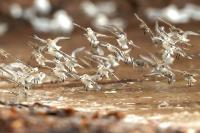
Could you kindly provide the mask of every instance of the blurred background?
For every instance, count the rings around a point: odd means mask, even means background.
[[[82,35],[83,31],[74,27],[72,22],[74,22],[85,27],[90,26],[96,30],[101,30],[99,26],[110,24],[118,26],[126,31],[131,39],[138,45],[145,45],[148,40],[138,28],[139,23],[134,16],[135,12],[149,24],[147,25],[153,26],[157,17],[161,17],[174,24],[177,26],[182,27],[186,30],[200,31],[200,0],[72,0],[4,0],[0,2],[0,43],[1,47],[18,56],[25,56],[22,54],[28,53],[31,49],[27,46],[27,42],[31,40],[33,35],[36,34],[41,37],[45,38],[50,37],[52,38],[56,36],[70,36],[72,40],[69,40],[65,43],[63,43],[63,48],[67,51],[71,51],[73,48],[81,46],[87,46],[88,42]],[[148,47],[149,45],[143,46]]]

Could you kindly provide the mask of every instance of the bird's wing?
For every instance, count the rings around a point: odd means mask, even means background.
[[[55,51],[61,54],[66,58],[72,60],[72,57],[74,60],[74,58],[67,54],[62,51],[58,50]]]
[[[152,72],[148,74],[147,75],[147,76],[151,76],[158,75],[162,75],[162,73],[158,72]]]
[[[93,66],[89,63],[83,58],[79,58],[80,61],[86,65],[86,66],[90,67]],[[84,68],[83,65],[82,67]]]
[[[13,77],[14,77],[14,74],[11,73],[2,67],[0,67],[0,69],[8,74]]]
[[[43,43],[47,43],[47,41],[46,40],[41,38],[36,35],[34,35],[33,38]]]
[[[89,60],[89,61],[94,63],[98,63],[97,60],[94,59],[90,57],[86,56],[83,57],[88,60]],[[86,65],[90,66],[92,66],[88,64],[90,63],[85,63]]]
[[[103,34],[95,32],[96,36],[98,37],[111,38],[113,37],[111,36],[110,36]]]
[[[165,20],[161,18],[158,18],[158,20],[164,23],[169,26],[171,31],[174,31],[175,30],[179,32],[183,32],[183,30],[174,26]]]
[[[78,24],[74,23],[73,24],[73,25],[81,29],[82,30],[86,31],[87,32],[86,28],[83,27]]]
[[[0,49],[0,55],[5,56],[7,59],[8,57],[8,56],[13,59],[16,60],[16,61],[21,63],[27,66],[28,66],[26,63],[17,57],[9,53],[2,49]]]
[[[81,48],[76,48],[76,49],[72,51],[71,57],[76,58],[76,54],[79,52],[83,51],[85,48],[86,47],[79,47]]]
[[[48,46],[45,45],[41,45],[44,43],[37,43],[37,44],[31,41],[29,41],[28,43],[28,47],[29,46],[36,51],[40,51],[40,52],[44,51],[44,49]]]
[[[153,32],[151,30],[145,22],[135,13],[136,14],[134,14],[137,20],[141,22],[140,23],[139,27],[144,30],[145,29],[149,29],[149,32],[151,36],[154,36]]]
[[[68,37],[56,37],[53,41],[56,43],[61,40],[71,39]]]
[[[166,24],[171,27],[176,28],[174,26],[165,20],[161,18],[158,18],[158,20]]]
[[[117,37],[122,34],[125,34],[123,30],[120,29],[113,25],[105,25],[107,26],[103,26],[103,28],[111,33]]]
[[[0,55],[6,58],[9,58],[10,54],[4,50],[2,49],[0,49]]]
[[[149,53],[149,54],[153,60],[154,60],[156,64],[159,64],[163,62],[157,57],[155,55],[151,53]]]
[[[107,61],[109,59],[107,58],[102,56],[96,55],[92,55],[92,58],[97,59],[99,59]]]
[[[158,21],[156,21],[155,24],[155,29],[156,33],[160,33]]]
[[[0,69],[8,74],[12,77],[16,78],[16,75],[13,74],[8,71],[2,67],[0,67]],[[16,82],[14,79],[6,77],[6,81],[7,80],[11,82],[13,82],[18,85],[21,83]]]
[[[29,46],[33,49],[36,49],[35,42],[34,44],[31,40],[30,42],[29,40],[28,45]]]
[[[141,58],[145,61],[149,63],[153,66],[156,64],[155,61],[154,62],[151,58],[141,55],[139,55],[140,57]]]
[[[199,36],[200,34],[192,31],[186,31],[183,33],[184,34],[182,35],[187,37],[189,35],[195,36]]]
[[[148,27],[146,23],[135,13],[134,16],[135,14],[136,19],[140,21],[142,23],[139,25],[143,26],[145,26],[140,28],[144,28]]]
[[[122,51],[126,54],[127,54],[131,52],[133,50],[131,49],[127,49],[129,50]]]
[[[121,50],[117,47],[111,44],[109,44],[112,48],[114,50],[120,52]]]
[[[110,45],[107,43],[102,42],[101,41],[100,46],[107,47]]]
[[[98,64],[103,65],[104,59],[98,57],[92,56],[91,58],[93,62],[97,63]]]

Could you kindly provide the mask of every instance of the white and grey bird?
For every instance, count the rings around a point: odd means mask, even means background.
[[[54,60],[55,64],[55,67],[53,68],[52,69],[55,76],[58,77],[59,80],[62,81],[66,80],[70,75],[70,72],[65,68],[65,64],[62,62],[58,60]]]
[[[127,35],[124,31],[113,25],[106,25],[108,26],[103,26],[103,28],[113,34],[115,37],[119,46],[123,49],[128,49],[129,47],[129,45],[137,48],[141,48],[140,47],[134,44],[133,41],[128,39]]]
[[[97,81],[103,79],[99,76],[101,75],[92,75],[84,74],[80,76],[75,74],[74,77],[76,77],[76,79],[79,79],[84,85],[85,90],[87,91],[89,89],[93,89],[100,90],[101,88],[101,86],[97,84],[96,80]]]
[[[100,64],[97,66],[97,70],[96,75],[100,75],[100,77],[104,78],[104,77],[108,79],[112,79],[110,77],[112,76],[118,80],[120,79],[114,74],[114,70],[111,68],[107,66],[102,65],[104,64]]]
[[[32,54],[39,66],[47,67],[45,66],[47,66],[46,63],[52,63],[54,62],[46,58],[42,55],[43,54],[37,51],[33,51]]]
[[[114,55],[110,54],[106,57],[104,56],[92,55],[91,58],[93,58],[96,63],[100,63],[107,67],[112,68],[119,66],[119,63],[116,59]]]
[[[34,36],[35,39],[46,45],[47,49],[48,49],[47,52],[49,54],[55,57],[56,59],[61,60],[61,59],[63,56],[60,52],[61,46],[58,46],[57,43],[61,40],[71,39],[68,37],[57,37],[53,39],[48,39],[50,38],[46,39],[44,39],[37,37],[39,36]]]
[[[184,79],[187,83],[187,86],[191,86],[190,87],[194,85],[195,81],[196,82],[198,81],[194,78],[198,76],[200,76],[196,73],[191,73],[186,71],[176,70],[178,69],[173,69],[173,71],[177,72],[183,75]]]
[[[142,19],[135,13],[136,14],[134,14],[137,20],[141,22],[140,23],[139,28],[144,31],[144,34],[147,34],[151,36],[149,37],[153,37],[154,35],[154,33],[152,31]]]
[[[124,53],[125,52],[121,50],[117,47],[109,43],[105,42],[106,43],[102,43],[101,46],[107,48],[108,51],[114,54],[114,55],[118,62],[119,61],[123,60]]]
[[[111,36],[109,36],[95,32],[93,29],[89,27],[85,28],[79,25],[74,23],[75,26],[83,30],[84,32],[85,30],[85,34],[84,35],[90,43],[92,49],[92,53],[98,55],[104,55],[104,52],[100,45],[101,44],[101,40],[100,42],[99,37],[103,37],[106,38]]]
[[[87,37],[88,41],[89,41],[93,44],[96,44],[96,41],[98,41],[98,37],[107,37],[105,38],[109,37],[110,37],[110,36],[99,33],[94,31],[92,28],[88,27],[86,28],[79,25],[75,23],[74,24],[75,26],[81,29],[87,33],[83,34]]]
[[[156,57],[152,54],[150,54],[151,58],[144,56],[140,55],[141,58],[149,63],[153,68],[154,69],[152,69],[150,74],[147,74],[147,76],[152,76],[156,75],[160,76],[165,77],[169,80],[168,81],[169,84],[175,81],[175,75],[172,71],[169,65],[166,64],[161,60]]]
[[[35,47],[31,44],[29,42],[29,47],[30,45],[33,49],[34,50],[30,53],[32,54],[31,58],[34,58],[38,64],[39,66],[46,67],[47,66],[46,63],[52,63],[54,62],[46,58],[43,54],[43,50],[41,49],[39,49],[41,48],[37,46]]]
[[[181,44],[185,44],[190,46],[191,44],[189,43],[190,39],[188,39],[188,36],[199,36],[200,34],[196,32],[190,31],[184,31],[181,29],[174,26],[168,22],[160,18],[158,19],[169,26],[170,33],[169,31],[168,36],[172,37],[177,43]]]

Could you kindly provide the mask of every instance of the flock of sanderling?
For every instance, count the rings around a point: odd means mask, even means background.
[[[52,39],[44,39],[36,36],[32,37],[36,40],[28,43],[33,50],[32,55],[39,67],[32,67],[20,59],[10,54],[4,50],[0,49],[1,56],[6,60],[12,59],[14,63],[6,64],[1,64],[0,67],[2,73],[2,77],[22,88],[25,92],[34,85],[42,84],[49,75],[56,77],[60,81],[68,80],[68,78],[73,78],[82,82],[86,90],[94,88],[98,90],[102,88],[97,82],[103,79],[108,79],[115,78],[116,80],[120,80],[114,73],[116,67],[119,67],[121,63],[137,67],[142,67],[147,66],[152,69],[148,76],[153,76],[155,75],[167,78],[169,84],[175,82],[176,73],[181,73],[186,81],[188,86],[192,86],[196,81],[195,76],[198,75],[192,73],[171,68],[171,66],[177,57],[177,56],[181,56],[185,58],[192,59],[184,50],[184,46],[191,46],[188,37],[190,35],[198,35],[200,34],[190,31],[184,31],[168,23],[162,19],[158,19],[155,24],[155,29],[153,32],[142,19],[136,14],[134,15],[140,23],[139,27],[149,36],[156,47],[161,47],[161,58],[149,53],[149,56],[140,55],[140,58],[133,57],[130,53],[133,48],[141,49],[131,40],[129,40],[126,33],[118,27],[111,25],[102,26],[101,28],[109,32],[112,35],[107,35],[96,32],[90,27],[86,28],[74,23],[74,26],[78,28],[84,32],[84,35],[90,44],[90,50],[86,50],[85,47],[81,47],[74,50],[71,55],[64,52],[58,44],[59,40],[71,39],[67,37],[59,37]],[[80,74],[76,68],[83,69],[87,66],[91,66],[96,65],[96,71],[94,75],[84,74]],[[118,45],[119,46],[114,45],[100,38],[106,38],[115,39]],[[164,26],[159,25],[161,22],[166,24],[170,28],[166,30]],[[50,70],[47,72],[41,71],[40,67],[44,68]],[[85,55],[81,57],[76,56],[81,52],[85,54]]]

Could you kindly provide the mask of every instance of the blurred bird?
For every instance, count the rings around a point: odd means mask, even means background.
[[[196,82],[198,81],[194,78],[199,75],[195,73],[186,72],[188,71],[183,71],[175,69],[173,69],[173,71],[181,73],[184,77],[184,80],[187,81],[187,85],[191,87],[192,86],[193,86],[195,82]]]
[[[149,34],[151,38],[152,36],[153,38],[154,34],[144,21],[135,13],[134,16],[135,14],[136,19],[140,21],[140,23],[139,28],[143,30],[144,32],[144,34]]]
[[[34,38],[44,44],[46,45],[48,46],[46,46],[48,50],[47,49],[47,53],[53,56],[57,59],[60,60],[63,56],[60,52],[61,46],[59,46],[57,45],[58,41],[62,40],[69,39],[68,37],[57,37],[53,39],[45,39],[47,40],[38,37],[38,36],[35,35]]]
[[[74,74],[74,78],[75,76],[77,80],[78,78],[84,85],[85,90],[87,91],[88,89],[92,89],[93,88],[97,90],[100,90],[102,88],[94,81],[97,81],[103,79],[99,76],[101,75],[92,75],[84,74],[80,76],[76,74]]]
[[[160,60],[152,54],[150,54],[151,58],[140,55],[141,58],[149,63],[153,68],[150,74],[147,74],[147,76],[160,75],[158,76],[166,77],[168,79],[168,83],[170,84],[175,81],[175,75],[171,70],[170,66],[169,66],[162,61]]]
[[[104,29],[108,31],[114,35],[115,35],[116,38],[119,45],[122,49],[128,49],[130,44],[132,46],[134,47],[139,48],[140,48],[140,47],[134,44],[132,40],[128,40],[127,34],[125,32],[113,25],[106,25],[108,26],[103,26]]]

